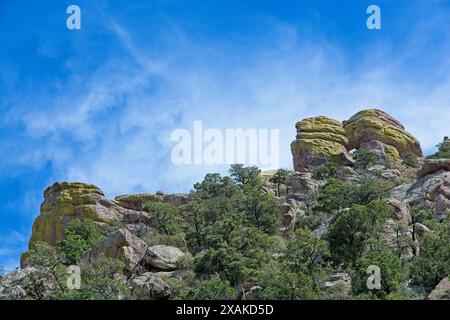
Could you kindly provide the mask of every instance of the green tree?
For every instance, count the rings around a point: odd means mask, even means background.
[[[277,195],[277,196],[281,196],[280,188],[282,185],[286,185],[287,188],[289,184],[289,171],[285,169],[280,169],[268,180],[276,185]]]
[[[301,273],[293,273],[281,270],[274,271],[270,272],[260,272],[257,278],[258,280],[258,285],[263,288],[257,292],[257,299],[268,300],[306,300],[317,299],[318,297],[314,290],[314,282],[311,276]]]
[[[436,159],[442,158],[446,159],[450,158],[450,141],[448,140],[444,140],[444,142],[438,144],[437,147],[438,147],[438,151],[432,155],[427,158]]]
[[[254,186],[261,184],[260,174],[260,170],[256,167],[253,166],[249,167],[245,167],[241,164],[232,164],[229,171],[230,175],[235,182],[242,187],[245,185]]]
[[[373,179],[365,179],[352,190],[352,203],[360,204],[365,205],[375,200],[381,200],[385,198],[389,195],[388,188],[377,180]]]
[[[325,180],[329,178],[338,178],[338,177],[342,171],[342,165],[339,163],[335,161],[327,161],[326,163],[320,166],[314,168],[312,172],[312,177],[317,180]]]
[[[230,300],[235,299],[236,294],[235,289],[231,287],[228,281],[215,278],[207,280],[201,281],[195,291],[194,299],[199,300]]]
[[[430,289],[434,288],[442,279],[450,274],[450,224],[446,223],[443,223],[436,226],[435,231],[427,233],[420,238],[420,254],[412,259],[411,273],[415,282]]]
[[[175,206],[167,203],[159,202],[148,202],[144,204],[144,209],[149,212],[153,224],[156,228],[158,230],[166,235],[173,235],[180,232],[180,226],[179,221],[180,217],[180,213],[179,209]]]
[[[64,240],[59,243],[59,247],[66,259],[68,264],[77,264],[83,254],[99,242],[101,238],[101,233],[99,229],[91,219],[77,219],[69,222],[66,226],[64,232]]]
[[[39,300],[46,299],[55,294],[59,294],[65,291],[65,287],[64,282],[66,278],[66,268],[64,264],[64,260],[58,252],[56,248],[51,246],[47,242],[34,242],[29,252],[29,259],[32,265],[36,268],[35,272],[31,273],[31,284],[30,297]],[[57,285],[50,293],[47,283],[51,283]]]
[[[315,211],[327,212],[331,213],[335,211],[340,212],[345,208],[347,208],[351,206],[353,200],[352,195],[354,190],[353,186],[347,183],[341,181],[334,178],[329,178],[326,182],[320,189],[314,208]]]
[[[55,296],[56,299],[67,300],[115,300],[126,299],[130,297],[130,292],[123,277],[125,265],[122,261],[115,259],[102,256],[88,262],[84,261],[80,263],[81,273],[81,288],[78,290],[66,290]]]
[[[295,238],[288,243],[284,257],[283,255],[284,268],[292,272],[297,273],[301,272],[313,276],[320,268],[321,260],[327,258],[329,255],[328,246],[327,242],[316,237],[308,229],[298,229],[295,235]]]
[[[357,260],[364,250],[366,241],[376,236],[383,226],[387,218],[392,215],[392,208],[387,203],[380,201],[373,201],[367,205],[353,205],[350,210],[343,212],[330,227],[326,235],[330,247],[331,255],[334,261],[340,263],[345,262],[349,264]]]
[[[359,294],[367,293],[371,292],[380,298],[393,292],[408,278],[408,270],[403,266],[399,257],[395,255],[388,249],[384,243],[374,240],[370,240],[366,245],[370,248],[362,254],[355,264],[355,272],[352,277],[352,286],[354,293]],[[381,283],[381,288],[378,290],[370,290],[367,286],[368,271],[369,266],[375,266],[380,269]]]

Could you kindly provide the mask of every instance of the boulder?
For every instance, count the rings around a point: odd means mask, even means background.
[[[345,165],[353,165],[353,161],[347,151],[346,146],[348,142],[342,124],[338,121],[323,116],[304,119],[296,124],[297,133],[296,140],[291,143],[291,150],[293,157],[294,167],[295,171],[303,172],[310,171],[316,166],[322,165],[327,161],[332,159],[340,162]]]
[[[450,159],[426,159],[423,164],[421,168],[417,173],[418,179],[422,178],[430,174],[432,174],[441,170],[446,171],[450,171]]]
[[[124,262],[128,271],[133,271],[143,259],[147,250],[147,246],[145,242],[132,234],[127,229],[119,229],[109,235],[82,257],[83,260],[90,260],[102,256],[115,258]]]
[[[185,255],[181,250],[177,248],[172,246],[162,245],[157,245],[148,248],[146,254],[144,258],[146,263],[152,267],[161,270],[166,271],[175,270],[177,261]]]
[[[150,300],[159,299],[163,299],[168,298],[171,294],[171,290],[170,286],[166,283],[158,276],[151,272],[147,272],[139,276],[133,277],[129,282],[132,295],[139,299]]]
[[[348,120],[343,122],[343,126],[348,140],[348,150],[354,149],[365,148],[372,150],[377,154],[385,158],[389,158],[390,160],[397,161],[409,154],[413,154],[419,157],[423,156],[420,144],[417,139],[406,131],[400,122],[381,110],[375,109],[369,109],[363,110],[357,113]]]
[[[396,148],[392,146],[377,140],[369,140],[371,141],[362,142],[359,147],[360,149],[364,149],[369,151],[375,154],[378,159],[378,163],[383,164],[387,161],[400,161],[401,159],[400,155]]]
[[[429,295],[428,298],[430,300],[450,300],[450,281],[449,277],[443,278],[440,282]]]

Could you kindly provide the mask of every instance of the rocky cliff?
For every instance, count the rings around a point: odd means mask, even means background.
[[[201,279],[210,277],[213,283],[218,275],[236,282],[222,282],[239,299],[275,298],[260,293],[271,284],[277,269],[290,268],[306,254],[314,258],[307,269],[322,268],[323,275],[314,275],[310,281],[317,281],[315,294],[323,298],[350,297],[362,290],[352,283],[350,272],[362,260],[355,260],[347,266],[331,258],[326,250],[315,256],[302,241],[311,242],[313,248],[329,247],[332,255],[335,241],[349,243],[348,252],[359,246],[371,264],[389,262],[373,262],[362,238],[361,217],[379,209],[386,215],[376,228],[375,217],[371,218],[368,232],[388,249],[382,253],[404,269],[417,262],[419,266],[438,259],[440,264],[423,267],[428,278],[418,278],[417,274],[401,281],[402,290],[390,285],[386,287],[383,298],[393,298],[399,292],[408,291],[408,299],[448,299],[450,252],[433,253],[439,243],[446,243],[446,231],[450,210],[450,159],[424,159],[419,141],[406,131],[401,123],[383,111],[373,109],[360,111],[343,123],[323,116],[305,119],[296,123],[297,135],[291,146],[295,171],[283,170],[258,173],[257,179],[254,170],[244,171],[238,167],[233,179],[210,174],[188,194],[144,193],[118,196],[114,200],[106,198],[98,187],[80,182],[58,182],[46,189],[40,212],[33,225],[29,248],[33,249],[36,244],[45,243],[57,250],[66,237],[65,231],[70,222],[86,219],[92,221],[103,232],[100,241],[83,249],[78,262],[90,271],[106,263],[103,257],[123,262],[123,272],[113,278],[133,295],[146,299],[164,299],[183,293],[190,297],[199,297],[194,293]],[[32,263],[28,252],[22,255],[22,270],[0,277],[0,299],[52,298],[59,285],[48,265],[44,267]],[[239,272],[247,264],[271,275],[265,281]],[[375,156],[376,162],[360,166],[354,151],[365,150]],[[337,239],[332,236],[337,224],[346,231]],[[41,293],[36,297],[36,283],[40,283]],[[411,163],[404,160],[411,156],[416,160]],[[359,213],[348,220],[344,219],[355,212]],[[291,257],[297,249],[302,253]],[[76,234],[75,243],[80,240]]]

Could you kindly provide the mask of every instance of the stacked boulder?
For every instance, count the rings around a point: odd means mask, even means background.
[[[322,116],[318,117],[308,118],[301,121],[296,124],[297,133],[296,140],[292,142],[291,147],[294,163],[294,167],[295,171],[303,172],[308,171],[314,167],[322,164],[331,159],[334,159],[342,162],[345,164],[351,164],[352,161],[346,147],[348,142],[342,123],[338,121]]]
[[[406,131],[401,123],[383,111],[377,109],[361,110],[344,123],[323,116],[304,119],[296,124],[297,133],[296,140],[292,142],[291,147],[295,170],[301,172],[309,171],[329,160],[337,160],[345,166],[353,165],[353,160],[349,153],[355,149],[366,149],[376,154],[382,164],[387,160],[394,161],[400,161],[409,154],[419,157],[423,156],[420,144],[416,138]]]

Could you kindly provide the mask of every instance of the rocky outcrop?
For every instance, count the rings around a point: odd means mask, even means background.
[[[175,247],[164,245],[157,245],[149,248],[148,249],[144,259],[147,264],[156,269],[165,271],[176,270],[176,264],[180,258],[182,258],[185,254],[179,249]]]
[[[59,241],[63,240],[65,224],[74,219],[89,218],[97,222],[104,222],[114,219],[120,219],[122,215],[123,209],[105,198],[103,193],[100,189],[93,185],[75,182],[58,182],[44,191],[44,201],[41,206],[39,215],[33,224],[32,235],[30,239],[30,248],[35,241],[43,241],[55,246]]]
[[[90,260],[102,256],[115,258],[124,262],[128,271],[132,271],[137,267],[144,257],[148,248],[144,241],[130,233],[128,230],[120,229],[108,236],[83,256],[83,260]]]
[[[308,118],[301,121],[296,124],[297,133],[296,140],[291,143],[291,150],[294,161],[294,169],[300,172],[309,171],[314,167],[322,164],[331,159],[339,161],[345,165],[352,164],[351,158],[347,151],[346,146],[348,143],[342,124],[335,120],[322,116],[318,117]]]
[[[419,157],[423,156],[420,144],[414,136],[406,132],[402,124],[391,116],[380,110],[374,109],[360,111],[348,120],[343,122],[343,126],[348,140],[348,150],[354,149],[365,148],[375,152],[382,156],[390,159],[396,161],[404,157],[409,154],[413,154]]]
[[[450,159],[426,159],[417,174],[418,179],[422,178],[426,176],[434,173],[440,171],[450,171]]]
[[[450,279],[447,277],[442,280],[441,281],[429,295],[428,298],[430,300],[450,300]]]
[[[52,296],[52,291],[60,287],[56,280],[51,274],[50,272],[46,272],[46,270],[39,272],[32,267],[22,269],[13,271],[2,277],[0,277],[0,300],[14,300],[37,299],[48,299]]]
[[[439,170],[439,171],[429,174],[421,178],[415,183],[411,185],[400,186],[394,190],[393,195],[404,202],[413,206],[425,209],[434,209],[436,214],[435,219],[438,220],[442,220],[449,211],[450,213],[450,172]]]

